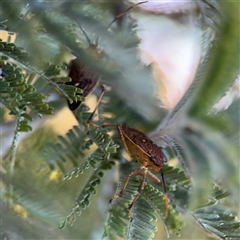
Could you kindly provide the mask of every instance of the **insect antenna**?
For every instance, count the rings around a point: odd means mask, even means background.
[[[124,11],[117,15],[112,21],[107,28],[108,30],[110,28],[112,24],[128,12],[128,11],[137,6],[144,3],[146,3],[149,1],[144,1],[137,3],[131,6]]]
[[[91,42],[91,41],[88,36],[84,29],[81,25],[77,19],[74,21],[76,21],[79,27],[86,38],[89,45],[89,46],[93,45]],[[97,42],[99,38],[98,36],[97,40]]]
[[[100,103],[104,94],[106,89],[105,88],[102,84],[101,86],[100,86],[102,90],[98,100],[95,107],[90,116],[88,120],[87,121],[87,126],[88,130],[87,133],[89,133],[90,127],[90,126],[93,122],[92,123],[92,119],[96,111],[97,110]]]
[[[163,170],[162,169],[160,170],[161,174],[162,182],[164,191],[165,199],[165,205],[166,209],[165,214],[165,222],[167,220],[168,216],[168,195],[165,182],[164,177]]]
[[[97,47],[100,39],[100,36],[98,36],[95,42],[95,44]]]
[[[137,6],[141,4],[146,3],[149,1],[147,0],[145,1],[143,1],[135,4],[131,6],[124,11],[117,15],[108,26],[107,29],[108,30],[115,21],[125,15],[128,11]],[[77,19],[76,21],[79,27],[85,36],[90,47],[91,46],[93,45],[90,40],[88,36],[85,31]],[[99,43],[100,36],[98,36],[94,45],[97,46],[98,46],[98,41]]]

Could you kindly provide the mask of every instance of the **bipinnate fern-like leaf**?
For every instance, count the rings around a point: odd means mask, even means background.
[[[29,54],[23,49],[24,48],[18,47],[13,43],[4,42],[1,38],[0,40],[0,51],[5,55],[17,61],[20,61],[22,63],[29,63],[30,59],[30,58]]]
[[[76,219],[76,215],[81,215],[83,209],[84,211],[90,205],[90,201],[91,195],[96,194],[96,188],[100,183],[101,182],[100,178],[102,178],[103,174],[99,171],[95,171],[85,186],[82,192],[78,196],[76,201],[68,215],[67,215],[65,220],[59,225],[59,228],[64,228],[67,222],[70,226],[72,226]]]
[[[191,182],[189,178],[190,177],[187,177],[183,171],[178,168],[177,168],[170,166],[164,165],[163,168],[164,178],[168,185],[169,184],[181,186],[185,189],[189,190],[191,186]]]
[[[206,230],[209,234],[214,235],[221,238],[222,239],[230,240],[235,240],[239,239],[240,235],[240,222],[235,213],[228,209],[222,206],[216,205],[215,206],[211,206],[207,208],[200,209],[196,211],[195,211],[193,215],[202,228]]]
[[[106,155],[101,151],[103,150],[98,149],[95,151],[89,156],[87,158],[83,163],[79,165],[64,176],[63,180],[70,179],[74,176],[74,177],[78,177],[79,174],[81,174],[91,166],[94,170],[98,170],[97,169],[96,163],[97,164],[102,161],[105,160],[105,157],[108,158],[108,156],[104,156]]]
[[[105,161],[107,162],[102,162],[99,166],[93,173],[83,189],[77,198],[70,212],[59,226],[60,229],[65,227],[66,224],[72,226],[75,220],[77,215],[81,215],[82,211],[89,207],[91,200],[90,200],[92,195],[96,194],[96,190],[97,186],[101,184],[101,179],[105,173],[102,171],[111,169],[111,168],[114,163],[111,161]]]
[[[127,235],[127,239],[142,239],[140,240],[147,239],[153,239],[157,230],[157,227],[150,221],[146,221],[146,215],[150,215],[149,214],[153,215],[154,213],[154,209],[148,207],[148,203],[147,202],[142,200],[143,199],[139,199],[139,201],[134,205],[133,210],[133,219],[130,223],[128,229]],[[134,209],[138,213],[134,214]]]
[[[189,179],[185,176],[183,172],[176,168],[164,166],[164,172],[165,180],[168,186],[171,199],[171,194],[173,194],[175,200],[175,204],[182,209],[186,209],[188,205],[188,211],[199,223],[203,228],[210,233],[223,239],[236,239],[240,237],[240,223],[237,217],[236,213],[231,212],[225,207],[221,204],[221,200],[230,195],[229,192],[224,190],[219,186],[212,182],[210,183],[206,191],[202,190],[205,194],[202,194],[196,202],[196,196],[198,196],[198,190],[193,187]],[[173,193],[171,189],[174,189]]]
[[[161,191],[150,184],[146,183],[144,189],[143,193],[133,206],[132,211],[133,219],[129,223],[129,218],[127,209],[129,205],[137,194],[141,183],[140,177],[132,177],[129,181],[127,187],[122,196],[118,198],[113,200],[110,206],[109,212],[109,216],[107,221],[105,231],[103,236],[104,238],[108,236],[112,239],[114,239],[118,236],[129,239],[153,239],[155,235],[157,228],[152,222],[161,219],[161,220],[165,227],[167,237],[170,233],[175,232],[180,229],[184,225],[180,218],[180,214],[176,212],[170,200],[168,211],[169,211],[169,219],[165,225],[165,214],[166,210],[165,201],[165,197],[162,191]],[[118,187],[116,193],[120,192],[127,178],[122,177],[119,182]],[[125,165],[130,166],[129,163]]]
[[[139,185],[139,181],[138,181],[134,178],[130,178],[129,182],[123,194],[120,198],[114,199],[111,203],[109,209],[109,214],[108,219],[105,225],[105,230],[103,236],[103,238],[107,237],[111,237],[111,239],[116,239],[116,236],[119,236],[123,238],[126,236],[129,218],[129,217],[127,209],[132,200],[133,200],[134,194],[137,194],[137,192]],[[126,177],[122,177],[119,182],[117,187],[116,194],[120,192],[126,180]],[[152,219],[150,218],[150,221],[154,220]]]
[[[69,130],[65,137],[61,136],[57,137],[59,141],[56,144],[52,143],[48,143],[48,147],[44,151],[41,158],[45,160],[51,169],[53,170],[55,169],[54,165],[57,165],[63,173],[66,173],[66,170],[63,164],[65,162],[71,162],[75,168],[65,175],[64,180],[72,178],[72,175],[76,177],[81,174],[87,169],[91,166],[96,170],[99,163],[104,160],[109,160],[110,154],[115,153],[118,146],[113,141],[108,134],[106,130],[101,128],[95,127],[91,127],[88,135],[86,134],[87,129],[83,127],[79,126],[75,126],[70,130]],[[78,159],[83,159],[85,155],[84,151],[88,150],[94,142],[98,147],[95,151],[85,158],[83,163],[79,164]]]
[[[189,178],[185,175],[183,171],[177,168],[165,165],[163,168],[164,176],[168,191],[169,201],[169,216],[166,222],[165,219],[165,213],[166,209],[163,190],[161,184],[157,183],[146,183],[143,193],[134,205],[132,209],[133,219],[129,223],[129,218],[127,208],[137,193],[141,182],[139,177],[132,177],[129,182],[123,196],[113,200],[109,209],[109,216],[105,226],[103,238],[108,237],[111,239],[116,239],[118,235],[123,238],[132,239],[153,239],[156,226],[150,222],[160,220],[164,226],[166,231],[166,236],[179,234],[179,230],[184,226],[180,213],[176,209],[176,208],[192,216],[199,221],[201,226],[201,221],[206,224],[205,220],[200,217],[205,215],[198,214],[212,208],[215,209],[225,209],[221,205],[219,201],[230,194],[215,184],[211,183],[208,191],[202,196],[201,205],[200,205],[198,200],[195,205],[190,201],[197,191],[196,191]],[[227,218],[221,217],[219,216],[218,221],[229,226],[240,226],[235,214],[230,215],[234,221],[226,222]],[[117,190],[117,194],[121,190],[127,177],[122,177],[119,182]],[[205,229],[211,230],[209,229],[216,227],[216,223],[209,222]],[[213,233],[220,236],[222,235],[216,234],[217,230],[214,229]],[[236,229],[235,236],[239,232]],[[128,163],[127,166],[131,167]],[[205,216],[207,219],[207,214]]]
[[[173,195],[176,204],[181,205],[184,209],[188,205],[191,198],[191,205],[187,207],[192,211],[205,207],[217,204],[220,200],[228,196],[229,192],[223,189],[215,183],[213,181],[208,184],[210,186],[206,187],[205,194],[201,196],[198,200],[194,202],[195,195],[198,191],[198,188],[193,185],[190,180],[183,171],[178,168],[173,167],[165,165],[163,168],[164,176],[165,181],[168,188],[169,193]]]
[[[60,224],[59,228],[63,228],[66,224],[72,225],[76,219],[76,215],[80,215],[83,210],[90,205],[90,201],[91,195],[96,193],[96,187],[100,184],[102,176],[104,171],[111,169],[112,164],[114,164],[110,159],[110,154],[115,153],[119,145],[116,145],[108,134],[106,129],[91,126],[88,135],[86,133],[86,128],[78,126],[76,126],[67,133],[65,137],[60,136],[58,144],[50,144],[48,148],[45,150],[44,159],[49,159],[48,163],[52,170],[54,167],[55,162],[61,170],[65,173],[65,169],[62,162],[72,161],[70,162],[76,167],[65,175],[63,179],[64,180],[68,179],[69,180],[74,176],[76,177],[80,174],[82,174],[91,167],[95,170],[86,185],[81,192],[78,197],[74,205],[64,221]],[[88,149],[94,142],[98,148],[85,158],[84,157],[84,150]],[[84,158],[82,164],[77,164],[79,157]]]
[[[17,47],[14,43],[10,43],[4,42],[0,39],[0,51],[3,53],[3,57],[11,59],[25,68],[28,72],[37,74],[36,75],[43,81],[47,82],[56,89],[64,95],[71,103],[74,101],[81,101],[84,99],[77,93],[82,93],[82,89],[76,87],[63,84],[65,82],[71,81],[71,79],[67,77],[60,76],[61,70],[65,68],[62,66],[60,67],[56,65],[40,61],[36,64],[32,66],[32,58],[22,47]],[[7,71],[15,70],[10,67],[6,65],[3,69],[3,73]],[[10,77],[14,77],[10,75]]]
[[[85,140],[86,134],[84,131],[86,129],[79,126],[74,126],[73,128],[69,130],[65,137],[61,136],[58,137],[58,141],[56,144],[51,142],[47,143],[47,147],[45,148],[43,153],[41,154],[40,158],[44,159],[52,170],[54,170],[57,165],[63,173],[66,173],[66,170],[63,164],[65,162],[71,162],[71,163],[74,167],[78,166],[78,160],[79,158],[83,158],[84,154],[83,150],[88,150],[93,143],[91,140]]]
[[[180,213],[176,211],[174,207],[171,205],[173,204],[170,200],[169,204],[168,209],[168,218],[166,222],[165,219],[165,211],[166,213],[165,197],[163,193],[156,188],[149,184],[146,184],[145,188],[144,189],[143,197],[146,201],[151,207],[154,211],[154,212],[158,214],[164,225],[166,230],[166,234],[168,237],[170,233],[174,233],[175,234],[178,230],[182,228],[184,224],[181,220],[180,215]]]
[[[21,123],[18,128],[18,131],[28,131],[32,129],[27,122],[32,121],[32,117],[27,113],[27,109],[29,109],[41,116],[41,114],[53,114],[53,108],[43,101],[47,98],[42,94],[37,92],[35,88],[27,83],[27,75],[23,73],[21,69],[17,67],[17,64],[4,62],[2,66],[3,70],[3,76],[0,80],[0,99],[3,104],[10,110],[10,114],[20,116],[22,119]]]
[[[209,183],[209,185],[204,192],[201,196],[198,195],[198,188],[192,186],[191,182],[183,175],[183,172],[178,169],[170,167],[171,168],[165,167],[165,177],[167,184],[171,183],[169,191],[170,195],[170,199],[172,193],[176,205],[182,209],[184,209],[197,220],[202,227],[210,233],[223,239],[234,239],[240,236],[240,223],[235,213],[231,213],[221,204],[221,200],[230,195],[229,192],[224,190],[213,182]],[[171,178],[175,175],[176,181],[174,185],[174,179]],[[227,228],[221,226],[227,226],[232,229],[231,231]],[[175,191],[171,192],[172,187]],[[200,198],[196,200],[196,196]],[[168,173],[175,173],[175,174],[170,174]],[[226,214],[221,214],[224,212]],[[178,174],[176,174],[177,170]]]
[[[102,129],[97,127],[91,127],[89,132],[89,136],[92,141],[101,149],[106,152],[113,153],[115,153],[117,145],[114,145],[113,142],[112,138],[108,134],[106,129]]]

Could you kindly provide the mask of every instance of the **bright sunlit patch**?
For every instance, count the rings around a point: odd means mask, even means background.
[[[74,125],[78,125],[77,121],[73,114],[71,113],[67,107],[65,107],[56,115],[50,119],[46,121],[46,124],[49,124],[54,130],[55,131],[60,135],[66,134]],[[64,120],[64,121],[62,120],[63,118]]]
[[[26,209],[22,206],[18,204],[14,204],[13,206],[13,210],[20,216],[23,218],[27,218],[28,217]]]
[[[3,40],[1,41],[7,42],[5,41],[12,43],[14,43],[16,38],[16,34],[14,33],[3,30],[1,30],[0,33],[0,38]]]
[[[162,107],[169,109],[173,109],[180,100],[191,84],[194,78],[200,59],[200,48],[202,36],[202,30],[195,25],[193,19],[186,17],[183,22],[178,21],[177,19],[155,14],[150,14],[134,13],[134,17],[137,19],[138,25],[138,36],[141,40],[139,47],[139,55],[141,62],[147,66],[151,64],[153,78],[157,86],[156,91],[162,103]],[[147,6],[147,4],[142,4],[141,7]]]
[[[174,167],[178,165],[178,160],[175,158],[171,158],[169,161],[169,166],[170,166]]]
[[[63,176],[63,175],[60,171],[56,170],[55,170],[51,172],[49,179],[51,181],[55,181],[53,182],[59,183],[61,179]]]

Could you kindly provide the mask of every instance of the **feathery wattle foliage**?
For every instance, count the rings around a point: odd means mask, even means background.
[[[13,238],[17,235],[19,239],[69,238],[138,239],[171,238],[208,239],[207,235],[223,239],[240,239],[240,225],[237,213],[239,206],[239,176],[237,159],[239,158],[239,100],[233,104],[225,111],[214,113],[212,107],[225,93],[233,83],[239,73],[240,54],[239,49],[239,7],[237,3],[208,1],[198,1],[198,26],[204,33],[202,43],[202,57],[193,84],[175,108],[169,113],[164,109],[160,109],[157,97],[152,92],[152,81],[151,66],[143,66],[138,57],[138,40],[136,22],[127,14],[108,27],[114,16],[127,8],[121,1],[115,1],[99,3],[94,1],[16,2],[1,1],[1,32],[7,36],[0,40],[0,91],[1,135],[3,159],[0,166],[1,178],[1,204],[4,220],[1,235],[7,239]],[[163,168],[169,200],[169,218],[165,221],[165,199],[163,185],[147,179],[143,193],[132,208],[133,218],[131,222],[127,210],[128,206],[140,190],[141,176],[137,175],[131,178],[123,195],[109,203],[110,198],[121,190],[129,173],[139,167],[139,163],[126,161],[123,143],[114,128],[100,128],[106,123],[119,124],[125,123],[145,133],[152,131],[148,136],[161,148],[170,161]],[[94,118],[90,128],[87,121],[91,113],[84,103],[74,114],[78,123],[64,135],[58,136],[47,124],[46,117],[58,114],[70,103],[85,100],[81,95],[82,89],[64,83],[72,81],[68,76],[69,61],[75,57],[79,58],[88,71],[101,77],[100,84],[107,84],[107,90],[98,109],[98,118]],[[101,62],[90,49],[89,42],[94,45],[99,36],[97,48],[101,55]],[[22,140],[23,132],[31,132],[27,139]],[[69,121],[63,117],[61,122]],[[115,186],[117,172],[119,177]],[[160,173],[155,174],[161,180]],[[20,218],[11,218],[17,214]],[[136,7],[131,11],[139,11]],[[98,96],[98,88],[94,93]]]

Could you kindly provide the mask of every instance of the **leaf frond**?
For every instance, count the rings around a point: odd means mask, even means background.
[[[239,239],[240,235],[240,222],[235,213],[228,209],[224,207],[217,205],[206,208],[195,211],[193,215],[198,222],[201,226],[201,227],[207,231],[211,234],[219,237],[222,239],[230,239],[235,240]]]
[[[86,137],[85,128],[84,128],[80,126],[74,126],[73,128],[69,130],[66,136],[60,136],[58,137],[58,141],[57,143],[53,143],[49,142],[44,150],[44,151],[40,156],[40,158],[45,160],[51,169],[53,170],[55,169],[55,165],[57,165],[63,173],[66,173],[66,170],[63,164],[63,163],[67,162],[71,162],[72,165],[76,167],[78,166],[78,160],[79,158],[83,158],[85,154],[83,150],[88,150],[93,143],[91,140],[86,140],[85,137]]]
[[[137,177],[132,177],[129,181],[128,185],[122,196],[113,200],[110,206],[108,219],[106,225],[103,237],[110,237],[115,240],[116,236],[125,237],[129,239],[153,239],[156,228],[150,221],[161,219],[167,235],[168,236],[172,234],[177,235],[179,234],[179,230],[185,225],[181,218],[181,216],[177,209],[182,209],[182,211],[192,215],[209,207],[220,206],[219,201],[229,195],[229,193],[221,189],[218,185],[211,183],[208,191],[205,191],[204,195],[200,197],[202,199],[195,202],[189,199],[195,199],[198,193],[192,184],[189,178],[185,175],[183,171],[177,168],[165,165],[163,168],[164,177],[168,191],[169,200],[170,200],[168,208],[169,216],[165,223],[165,213],[166,209],[162,185],[158,183],[145,184],[143,193],[133,206],[132,210],[133,218],[126,226],[126,224],[129,219],[127,208],[132,201],[138,190],[141,183],[140,179]],[[123,186],[126,178],[122,177],[119,182],[117,191],[118,193]]]
[[[126,226],[127,221],[129,221],[129,218],[127,210],[128,205],[132,202],[133,198],[137,195],[141,182],[138,177],[131,177],[129,182],[122,196],[118,198],[113,200],[110,206],[109,212],[109,216],[106,224],[107,228],[105,230],[103,237],[109,236],[113,236],[113,240],[117,236],[126,237],[126,235],[128,239],[151,239],[155,236],[156,226],[150,222],[159,220],[160,218],[163,223],[168,237],[169,233],[174,233],[181,229],[184,224],[180,218],[180,214],[175,210],[175,206],[170,201],[169,206],[169,217],[165,225],[165,213],[166,209],[165,202],[165,197],[163,193],[163,189],[160,190],[154,186],[159,184],[152,185],[147,183],[145,185],[143,193],[133,206],[132,210],[133,218]],[[167,172],[166,170],[166,180],[170,180],[172,172],[175,176],[177,171],[181,171],[172,168]],[[119,181],[116,193],[120,192],[124,184],[126,177],[121,177],[120,181]],[[187,178],[183,179],[183,178],[180,174],[179,178],[179,182],[184,182]]]
[[[48,162],[47,163],[52,170],[56,168],[54,166],[55,164],[59,167],[63,173],[66,173],[66,170],[63,164],[70,161],[75,168],[65,175],[64,180],[69,179],[73,176],[77,177],[78,175],[83,173],[87,169],[91,166],[95,169],[98,168],[95,166],[104,160],[109,160],[110,154],[116,153],[116,150],[119,146],[115,144],[105,129],[100,128],[96,127],[91,127],[88,136],[86,133],[86,128],[79,126],[74,126],[66,135],[65,137],[61,136],[58,137],[59,142],[55,144],[51,143],[48,143],[48,148],[45,149],[43,155],[40,157]],[[95,143],[98,147],[95,151],[85,158],[83,163],[79,164],[77,159],[83,159],[86,155],[85,151],[90,149],[90,147]]]
[[[153,208],[149,208],[149,206],[148,202],[144,201],[141,199],[139,199],[134,206],[133,209],[133,218],[129,225],[128,229],[127,238],[130,239],[153,239],[155,235],[154,232],[156,232],[157,228],[154,224],[151,223],[151,219],[150,221],[146,221],[146,218],[149,218],[152,214],[153,216],[155,211]],[[135,214],[134,212],[138,212]]]
[[[4,42],[0,39],[0,50],[4,55],[6,57],[13,59],[19,65],[23,66],[27,71],[31,73],[35,73],[38,77],[47,82],[56,89],[64,95],[71,103],[74,101],[81,101],[84,99],[77,93],[83,93],[81,89],[74,86],[70,86],[62,83],[71,81],[71,79],[67,77],[60,76],[61,70],[65,70],[63,66],[57,66],[57,65],[39,61],[34,67],[32,64],[33,60],[31,59],[32,57],[21,47],[17,47],[14,43],[10,43]],[[5,66],[3,70],[6,71],[13,70],[15,69],[11,67]],[[11,79],[15,76],[11,74]]]
[[[72,226],[75,221],[77,216],[81,215],[82,211],[86,209],[90,205],[91,201],[91,196],[96,194],[96,189],[101,183],[101,179],[104,175],[103,170],[110,169],[114,163],[110,161],[106,162],[103,162],[93,173],[90,178],[81,192],[78,196],[74,205],[69,213],[59,226],[60,229],[65,227],[66,225],[67,224],[71,226]]]
[[[3,75],[4,77],[0,79],[0,86],[1,84],[0,93],[0,98],[2,103],[10,110],[10,114],[24,117],[27,121],[31,120],[31,116],[26,112],[26,108],[28,108],[39,115],[44,114],[53,114],[53,108],[43,101],[47,98],[42,94],[37,92],[35,88],[27,83],[26,78],[27,77],[22,71],[22,70],[12,63],[7,63],[3,65]]]
[[[134,178],[131,178],[122,196],[122,197],[113,200],[109,208],[109,215],[107,220],[106,225],[107,226],[103,235],[103,239],[104,238],[111,236],[112,238],[110,239],[116,239],[116,236],[125,237],[127,232],[127,226],[128,226],[127,222],[129,219],[129,217],[127,209],[132,200],[133,200],[134,194],[136,194],[139,186],[139,182]],[[123,177],[122,178],[119,182],[117,188],[116,193],[120,192],[123,186],[126,179],[127,178]],[[150,217],[151,221],[152,220],[156,217],[152,216],[154,217]]]

